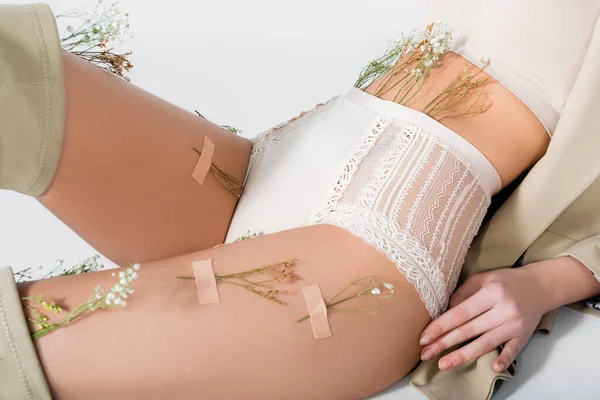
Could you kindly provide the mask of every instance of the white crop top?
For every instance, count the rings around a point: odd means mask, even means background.
[[[551,135],[555,129],[568,96],[575,82],[588,48],[593,30],[600,11],[600,0],[427,0],[425,18],[427,22],[444,21],[454,35],[451,49],[476,65],[480,65],[481,58],[488,59],[492,62],[485,71],[523,101],[537,116]]]

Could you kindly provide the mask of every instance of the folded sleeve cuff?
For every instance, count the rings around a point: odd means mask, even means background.
[[[460,347],[456,345],[430,360],[421,362],[410,375],[410,383],[430,400],[487,400],[491,399],[499,382],[512,379],[516,372],[514,362],[510,365],[508,369],[500,373],[493,370],[492,363],[500,354],[500,348],[469,362],[448,371],[441,371],[438,367],[439,359]]]
[[[600,282],[600,235],[596,235],[577,243],[558,255],[557,257],[570,256],[578,260],[588,268]]]
[[[23,311],[20,298],[11,267],[0,267],[0,400],[51,400],[51,394],[33,344]]]
[[[0,122],[0,189],[6,189],[37,197],[44,193],[55,176],[62,148],[65,120],[65,103],[64,68],[59,36],[54,15],[46,4],[6,5],[0,4]]]

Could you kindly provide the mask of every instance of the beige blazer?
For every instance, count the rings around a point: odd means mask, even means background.
[[[476,237],[468,253],[460,282],[472,274],[514,265],[521,256],[523,264],[565,255],[573,256],[582,262],[593,272],[600,276],[600,21],[598,19],[583,66],[565,107],[546,154],[532,169],[518,187]],[[492,398],[495,383],[499,380],[510,380],[515,372],[515,366],[500,374],[492,371],[491,364],[500,351],[496,350],[472,362],[448,372],[438,371],[437,362],[443,354],[432,360],[420,364],[411,375],[411,383],[431,399],[442,400],[483,400]],[[544,316],[538,327],[540,331],[550,332],[555,314],[552,312]],[[598,316],[600,312],[572,303],[573,308]]]

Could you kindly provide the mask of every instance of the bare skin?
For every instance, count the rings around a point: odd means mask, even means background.
[[[35,342],[55,399],[214,399],[343,399],[362,398],[388,387],[406,375],[419,360],[418,335],[431,319],[417,293],[385,256],[349,233],[333,226],[317,225],[278,233],[202,251],[171,259],[142,265],[133,295],[125,308],[98,312],[86,319],[56,331]],[[218,287],[221,301],[219,305],[200,305],[194,281],[174,279],[176,275],[192,275],[191,262],[211,258],[217,275],[239,272],[270,263],[297,258],[296,272],[303,280],[277,287],[290,289],[290,293],[281,297],[289,305],[279,305],[239,287],[222,284]],[[330,298],[355,277],[371,275],[395,283],[395,292],[389,301],[370,296],[346,302],[343,308],[352,309],[376,305],[385,306],[377,314],[331,313],[329,317],[333,336],[326,339],[314,339],[309,321],[296,323],[307,311],[300,287],[319,283],[325,299]],[[117,281],[110,271],[27,283],[20,286],[22,296],[45,294],[72,308],[87,300],[96,283],[108,288]]]
[[[199,156],[193,149],[201,150],[205,135],[215,144],[214,164],[242,182],[245,176],[251,149],[250,141],[230,133],[190,112],[181,109],[99,69],[71,54],[64,53],[67,111],[63,148],[56,175],[50,187],[38,200],[66,224],[104,255],[119,264],[157,260],[187,253],[219,244],[224,240],[237,199],[222,188],[210,173],[201,187],[191,175]]]
[[[493,106],[484,113],[449,119],[444,119],[441,123],[460,135],[480,150],[495,167],[501,178],[503,188],[509,184],[544,155],[550,139],[543,125],[531,110],[516,96],[484,71],[477,78],[488,78],[489,82],[485,87],[485,91]],[[421,92],[406,105],[410,108],[421,110],[450,84],[455,77],[461,72],[468,61],[454,52],[446,52],[441,59],[441,64],[428,76]],[[367,87],[366,92],[373,94],[385,76]],[[392,101],[397,91],[391,90],[380,97]],[[465,108],[470,104],[465,101]]]
[[[190,148],[201,145],[205,135],[214,140],[217,150],[214,161],[242,180],[250,153],[249,141],[231,136],[214,125],[154,98],[65,54],[68,114],[64,150],[55,180],[40,201],[99,250],[119,263],[160,260],[143,265],[135,296],[124,309],[99,313],[36,341],[37,350],[56,399],[102,399],[225,398],[347,399],[368,396],[400,380],[418,363],[420,349],[419,335],[431,319],[416,290],[386,257],[347,232],[325,225],[297,229],[210,249],[222,241],[237,201],[213,181],[202,187],[189,178],[197,156]],[[443,122],[476,146],[490,159],[506,185],[543,155],[549,138],[541,124],[524,104],[498,83],[491,83],[487,89],[494,106],[482,115]],[[212,258],[217,274],[236,272],[269,263],[298,258],[298,272],[304,279],[291,287],[288,306],[279,306],[237,287],[219,286],[222,302],[219,306],[199,306],[194,282],[174,280],[175,275],[190,275],[190,261]],[[373,275],[395,283],[395,295],[377,315],[330,314],[333,338],[315,341],[308,322],[297,324],[295,319],[307,313],[300,286],[319,283],[327,299],[357,275]],[[23,296],[43,295],[71,308],[86,300],[96,283],[108,287],[115,282],[109,271],[24,284],[19,287]],[[443,89],[463,67],[465,60],[455,54],[447,54],[439,71],[435,73],[411,107],[418,109]],[[356,308],[371,305],[368,299],[356,300]]]

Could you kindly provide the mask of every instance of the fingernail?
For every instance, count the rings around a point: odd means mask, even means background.
[[[497,362],[496,365],[496,369],[495,367],[496,372],[500,372],[504,371],[505,367],[503,363],[501,362]]]
[[[453,361],[446,359],[444,359],[439,362],[439,368],[443,370],[447,370],[452,368],[454,365]]]
[[[426,349],[423,353],[421,359],[424,361],[428,360],[435,356],[435,354],[434,350],[430,349]]]
[[[433,335],[429,333],[425,333],[421,338],[419,342],[421,345],[425,345],[430,343],[433,338]]]

